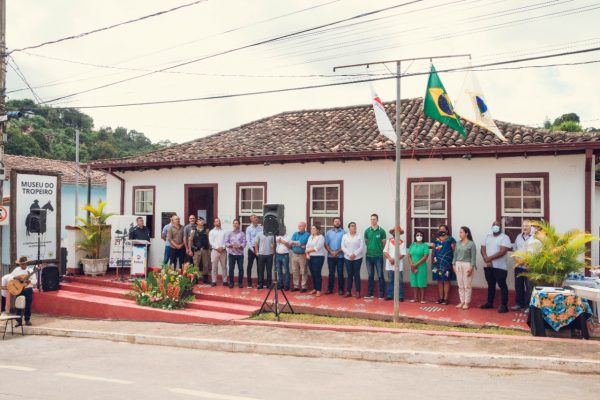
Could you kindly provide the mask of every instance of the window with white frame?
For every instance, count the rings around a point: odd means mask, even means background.
[[[266,193],[266,184],[258,184],[256,185],[238,185],[238,215],[240,219],[242,231],[245,230],[250,224],[250,215],[256,215],[260,220],[263,214],[263,207],[265,203]]]
[[[501,195],[501,207],[500,214],[506,235],[507,234],[513,242],[521,231],[522,222],[527,219],[538,220],[545,218],[544,202],[545,182],[543,177],[528,177],[524,178],[514,177],[505,177],[500,179]]]
[[[328,230],[333,227],[333,220],[337,217],[342,217],[342,206],[343,186],[341,182],[338,183],[309,183],[309,210],[308,221],[309,225],[319,225],[323,234]]]
[[[154,237],[154,205],[155,187],[133,187],[134,203],[133,214],[146,216],[146,225],[150,231],[151,237]]]
[[[424,233],[426,243],[435,240],[439,225],[448,224],[448,184],[444,181],[429,181],[427,182],[410,182],[411,198],[411,220],[412,232],[407,232],[407,236],[411,242],[415,231],[420,230]]]

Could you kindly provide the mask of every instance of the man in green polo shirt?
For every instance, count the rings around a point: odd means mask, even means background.
[[[386,231],[378,225],[378,214],[372,214],[370,218],[371,225],[365,230],[364,237],[366,245],[366,263],[368,274],[368,289],[366,298],[373,298],[374,288],[374,272],[375,268],[377,271],[379,286],[379,299],[383,299],[385,291],[385,283],[383,273],[383,250],[386,240]]]

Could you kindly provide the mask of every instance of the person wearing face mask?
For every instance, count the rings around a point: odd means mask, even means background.
[[[511,307],[511,311],[519,311],[527,308],[529,302],[526,297],[529,290],[529,283],[527,278],[520,274],[527,272],[526,266],[517,259],[514,271],[515,277],[515,306]],[[523,251],[526,243],[531,236],[531,226],[529,220],[524,220],[522,224],[522,232],[516,237],[513,249],[516,251]]]
[[[510,239],[506,234],[502,233],[501,221],[494,221],[491,228],[492,233],[488,234],[481,248],[481,252],[485,265],[484,271],[486,280],[488,285],[487,302],[479,307],[483,309],[490,309],[494,307],[494,301],[496,285],[500,288],[501,294],[501,304],[498,310],[499,314],[508,312],[508,287],[506,282],[508,265],[508,257],[507,253],[511,250],[512,246]]]
[[[456,242],[454,238],[449,235],[449,227],[443,223],[439,228],[436,239],[433,244],[433,253],[432,274],[433,280],[437,281],[439,298],[437,303],[447,305],[451,281],[456,280],[452,267],[452,263]]]
[[[411,270],[410,275],[410,285],[413,290],[413,298],[411,302],[420,301],[421,304],[425,303],[424,296],[427,285],[427,260],[429,256],[429,245],[424,242],[424,233],[420,230],[415,230],[415,241],[410,246],[408,251],[409,257],[407,258],[409,266]]]
[[[472,282],[474,270],[476,269],[476,245],[474,244],[470,228],[464,226],[459,229],[459,239],[454,253],[453,266],[457,279],[459,290],[460,303],[455,307],[467,310],[470,306],[472,291]]]
[[[528,271],[528,267],[521,258],[516,258],[515,275],[515,283],[516,305],[510,309],[514,311],[519,311],[523,310],[528,311],[531,295],[532,287],[527,277],[520,275]],[[520,234],[516,241],[517,246],[520,245],[516,250],[524,251],[528,253],[533,253],[538,250],[542,243],[537,237],[542,232],[535,226],[531,226],[530,221],[523,222],[523,228],[525,228],[525,224],[527,224],[528,235],[522,244],[520,243],[519,239],[522,235]]]

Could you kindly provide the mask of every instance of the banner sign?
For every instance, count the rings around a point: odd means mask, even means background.
[[[60,235],[60,180],[58,174],[54,173],[15,171],[11,171],[11,210],[12,214],[10,219],[11,233],[11,264],[18,257],[25,256],[31,261],[37,260],[39,249],[40,260],[44,262],[57,262],[59,257]]]
[[[111,225],[111,240],[109,260],[109,268],[125,267],[126,268],[131,267],[132,251],[132,245],[129,239],[129,232],[136,226],[136,218],[139,216],[131,215],[113,215],[107,219],[107,224]]]
[[[131,271],[130,270],[131,275],[145,275],[146,271],[147,250],[147,246],[143,245],[133,245],[132,248]]]

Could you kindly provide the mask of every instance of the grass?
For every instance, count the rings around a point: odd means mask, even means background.
[[[323,316],[308,314],[281,314],[280,320],[286,322],[325,325],[362,326],[369,327],[388,328],[439,331],[460,332],[476,333],[529,336],[530,332],[513,329],[492,327],[483,327],[477,328],[473,327],[451,326],[413,322],[402,322],[396,323],[389,321],[382,321],[365,319],[336,317]],[[276,321],[274,313],[266,313],[260,315],[254,316],[250,319],[262,321]]]

